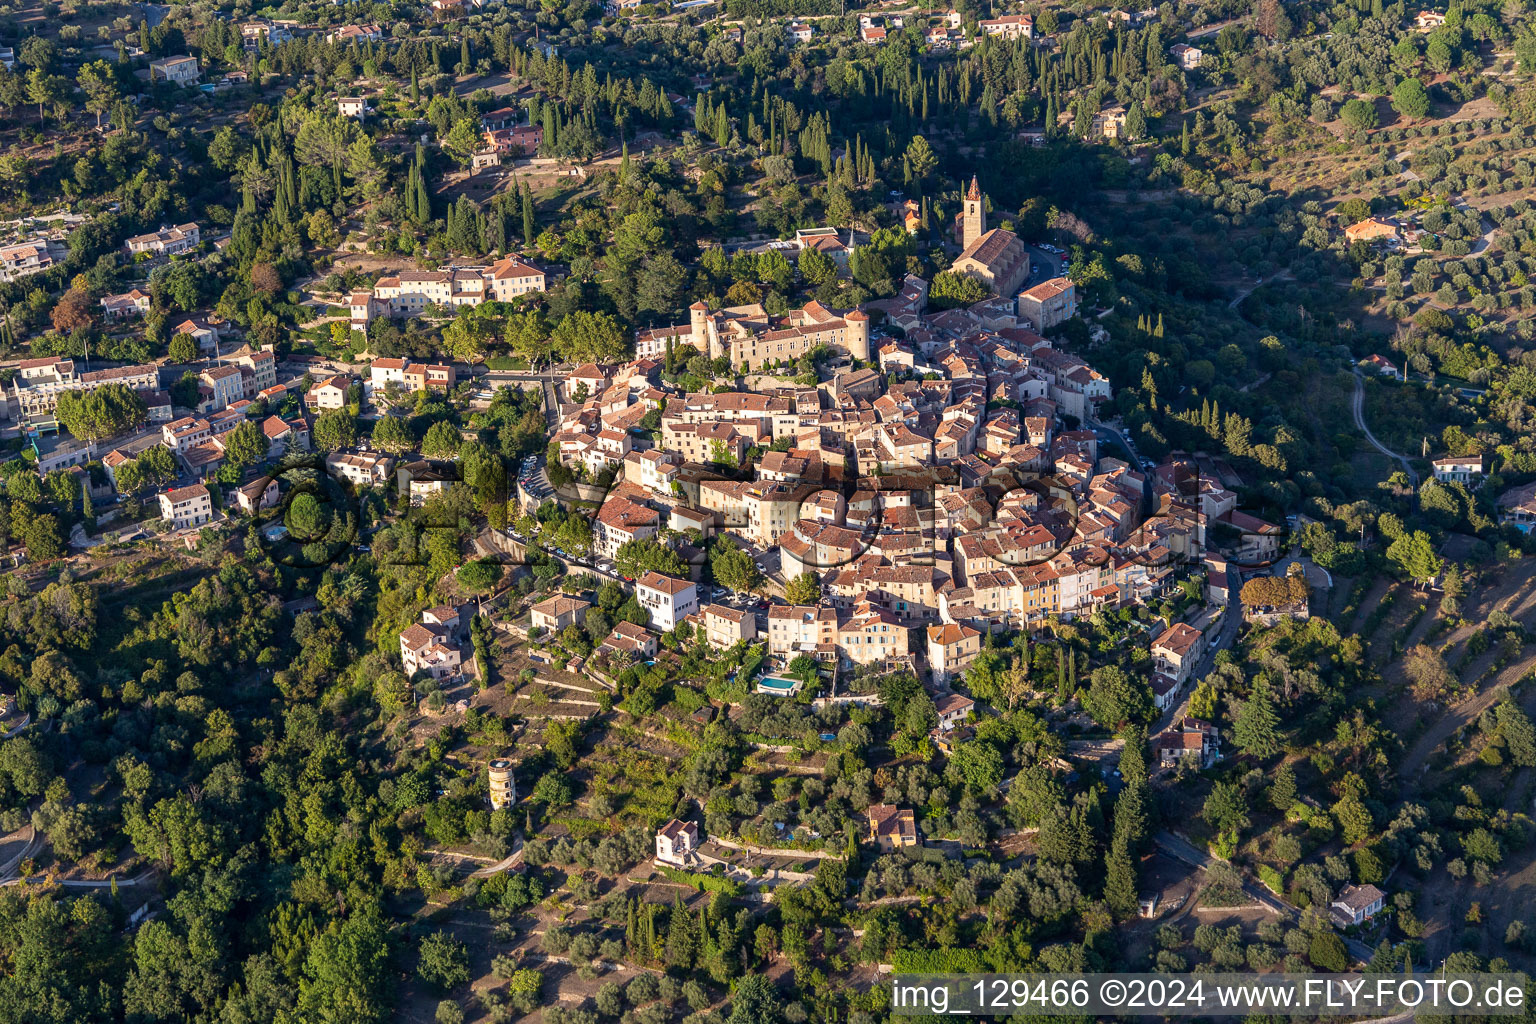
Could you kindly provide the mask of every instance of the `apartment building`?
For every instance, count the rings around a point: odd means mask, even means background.
[[[648,612],[653,626],[662,631],[670,631],[686,617],[695,613],[698,607],[697,589],[692,582],[668,577],[652,571],[646,573],[636,581],[636,594],[638,602]]]
[[[863,552],[865,546],[861,532],[831,523],[803,519],[796,522],[790,531],[779,538],[782,571],[786,579],[792,579],[807,572],[817,574],[847,565]]]
[[[13,392],[21,418],[32,424],[51,424],[61,395],[68,391],[90,390],[111,384],[120,384],[138,391],[152,392],[158,390],[158,368],[152,364],[137,365],[80,373],[74,361],[57,357],[46,357],[22,362],[12,383]]]
[[[255,351],[248,345],[223,358],[230,363],[240,368],[245,396],[252,399],[269,388],[275,387],[277,382],[276,363],[275,353],[270,346]]]
[[[197,445],[212,436],[211,426],[205,418],[183,417],[162,425],[162,442],[174,452],[179,453]]]
[[[1066,277],[1056,277],[1043,282],[1020,293],[1017,300],[1018,315],[1029,320],[1035,330],[1041,331],[1054,326],[1076,315],[1077,309],[1074,283]]]
[[[817,485],[774,482],[753,483],[738,481],[704,480],[698,484],[699,491],[698,506],[706,511],[718,513],[726,527],[743,535],[762,547],[776,545],[784,534],[791,530],[799,519],[804,499],[820,489]]]
[[[850,661],[858,665],[881,664],[909,652],[909,637],[907,629],[900,624],[894,615],[867,602],[861,602],[847,619],[839,623],[837,644],[843,655]]]
[[[722,605],[712,604],[705,607],[700,617],[706,640],[710,647],[719,650],[727,649],[741,641],[755,639],[757,635],[755,614],[750,611],[730,608]]]
[[[199,398],[198,411],[205,414],[222,410],[245,398],[246,386],[239,366],[219,365],[203,371],[199,376]]]
[[[929,667],[936,685],[943,686],[962,676],[981,649],[981,632],[969,626],[951,623],[942,625],[929,626],[926,631]]]
[[[809,606],[781,605],[775,604],[768,609],[768,640],[770,654],[787,659],[803,653],[829,660],[835,658],[838,633],[838,617],[836,609],[826,604]]]
[[[620,546],[629,541],[654,537],[660,528],[660,515],[653,509],[620,496],[614,496],[604,502],[593,522],[593,551],[599,558],[610,559],[615,556]]]
[[[343,375],[336,375],[313,385],[304,397],[306,406],[317,411],[323,411],[346,408],[347,403],[347,395],[352,382],[350,377]]]
[[[202,525],[212,520],[212,502],[210,492],[203,484],[194,484],[189,486],[160,493],[158,497],[162,518],[177,530]]]

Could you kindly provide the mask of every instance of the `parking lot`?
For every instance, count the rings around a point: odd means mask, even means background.
[[[554,500],[555,496],[554,490],[543,465],[541,456],[532,455],[525,458],[519,469],[518,483],[521,488],[531,499],[531,507],[536,507],[547,500]]]

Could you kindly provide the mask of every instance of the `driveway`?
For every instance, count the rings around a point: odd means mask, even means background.
[[[1155,844],[1164,854],[1205,872],[1218,861],[1207,853],[1200,850],[1183,838],[1168,831],[1161,831],[1152,838]],[[1252,882],[1243,874],[1243,892],[1267,910],[1285,918],[1299,918],[1300,910],[1272,893],[1269,889],[1261,884]],[[1359,941],[1341,936],[1351,956],[1361,962],[1369,962],[1375,951]]]
[[[1363,377],[1358,367],[1352,367],[1354,378],[1354,389],[1351,400],[1351,412],[1356,426],[1364,435],[1369,443],[1382,454],[1399,463],[1407,474],[1416,489],[1420,479],[1406,457],[1389,449],[1377,439],[1366,424],[1363,411],[1364,395]]]

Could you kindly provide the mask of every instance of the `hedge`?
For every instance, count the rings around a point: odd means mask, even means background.
[[[973,974],[989,973],[992,969],[977,950],[944,948],[936,949],[900,950],[892,956],[892,965],[895,973],[932,974],[951,973]]]
[[[720,893],[733,898],[741,894],[742,886],[733,880],[718,876],[672,868],[662,865],[656,865],[657,869],[671,881],[690,886],[696,890],[703,892]]]

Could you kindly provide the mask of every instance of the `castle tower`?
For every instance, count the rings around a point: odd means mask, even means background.
[[[494,811],[510,807],[517,799],[512,761],[504,759],[491,760],[489,767],[489,785],[491,804]]]
[[[689,307],[690,319],[691,339],[694,346],[700,353],[710,358],[717,358],[720,354],[718,340],[710,334],[708,307],[703,301],[697,301]]]
[[[974,175],[963,201],[961,245],[967,248],[986,232],[984,198],[980,190],[977,178]]]
[[[861,361],[868,362],[870,358],[869,316],[861,311],[856,309],[845,315],[844,319],[847,324],[847,348],[852,356]]]

